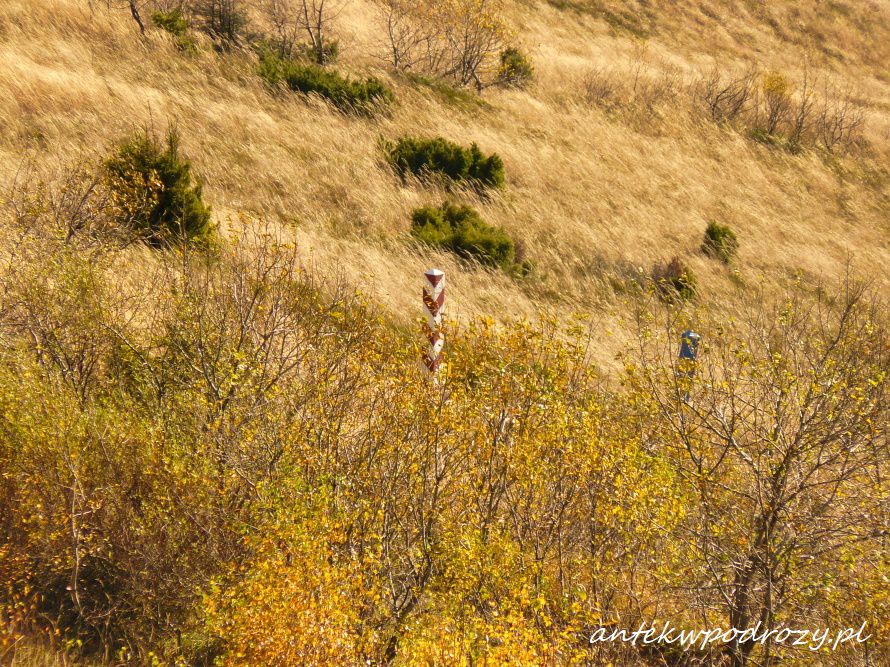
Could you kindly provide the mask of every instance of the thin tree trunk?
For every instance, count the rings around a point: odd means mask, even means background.
[[[135,0],[129,0],[129,7],[133,18],[138,25],[142,36],[144,36],[146,31],[144,23],[141,17]]]

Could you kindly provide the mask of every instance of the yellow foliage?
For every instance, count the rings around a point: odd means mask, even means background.
[[[373,605],[379,593],[375,570],[376,554],[367,552],[361,556],[341,552],[333,547],[344,540],[345,522],[325,514],[327,505],[319,497],[307,502],[318,508],[303,517],[297,515],[302,508],[288,505],[287,511],[277,514],[274,524],[259,526],[258,534],[247,538],[253,553],[248,561],[211,589],[204,599],[209,629],[224,639],[226,650],[222,665],[314,666],[331,665],[353,666],[360,663],[373,644],[374,634],[363,620],[366,605]]]
[[[588,357],[593,332],[582,321],[497,324],[484,320],[448,328],[447,364],[435,386],[419,371],[421,336],[397,330],[370,311],[362,297],[340,285],[320,284],[300,266],[298,250],[267,229],[246,224],[212,253],[172,250],[153,278],[110,290],[108,276],[121,268],[113,245],[87,256],[56,237],[23,242],[15,274],[6,276],[10,304],[3,321],[11,343],[0,351],[0,497],[0,610],[11,641],[26,633],[50,633],[88,651],[154,664],[293,665],[564,665],[617,662],[630,647],[589,644],[590,633],[600,625],[633,628],[657,615],[679,625],[743,623],[768,605],[777,620],[793,624],[801,611],[832,627],[855,615],[877,626],[887,614],[887,560],[875,547],[887,491],[883,476],[887,379],[884,316],[851,287],[840,301],[810,307],[798,297],[731,330],[704,322],[701,360],[678,367],[676,351],[683,315],[666,332],[654,330],[655,313],[640,316],[639,350],[618,384],[606,383]],[[766,598],[768,576],[783,586]]]

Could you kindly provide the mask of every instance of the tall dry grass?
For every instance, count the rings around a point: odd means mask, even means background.
[[[775,285],[797,277],[836,277],[851,259],[856,270],[882,278],[890,264],[887,193],[890,143],[890,88],[886,63],[890,16],[886,1],[800,7],[798,3],[679,2],[656,10],[646,4],[590,1],[509,3],[506,17],[536,65],[536,83],[527,91],[488,90],[481,96],[448,94],[392,76],[384,70],[373,2],[350,1],[337,22],[342,69],[391,77],[400,101],[392,115],[373,119],[346,117],[317,102],[271,93],[254,74],[251,56],[237,52],[220,57],[204,42],[198,56],[182,56],[163,32],[151,30],[143,41],[127,11],[84,0],[9,0],[0,9],[0,172],[7,181],[26,157],[47,168],[104,154],[116,139],[140,126],[177,123],[220,225],[241,212],[266,217],[292,229],[308,263],[325,272],[352,275],[396,320],[409,321],[416,313],[417,276],[426,265],[438,264],[448,272],[453,316],[483,314],[501,318],[540,312],[596,311],[615,336],[604,343],[603,360],[622,345],[627,289],[655,263],[680,255],[698,274],[704,303],[729,308],[748,299],[754,287]],[[452,257],[410,245],[407,234],[413,207],[440,201],[445,194],[432,188],[401,184],[382,159],[378,139],[437,134],[503,155],[509,183],[502,195],[483,200],[468,196],[487,219],[521,240],[537,267],[536,276],[523,282],[460,265]],[[812,149],[795,156],[759,145],[736,131],[711,123],[694,109],[687,87],[715,64],[729,71],[751,63],[799,78],[805,63],[815,74],[855,89],[868,117],[865,133],[868,147],[853,156],[834,158]],[[588,102],[584,88],[591,72],[604,68],[626,83],[640,75],[673,80],[677,94],[642,108],[611,110]],[[734,227],[741,240],[738,262],[728,269],[698,255],[701,236],[711,218]]]
[[[175,122],[224,234],[240,226],[227,223],[245,215],[265,218],[289,231],[300,245],[303,263],[319,272],[358,283],[392,320],[405,325],[418,314],[418,276],[431,263],[448,271],[450,318],[486,315],[501,319],[546,312],[560,317],[575,311],[593,312],[602,331],[593,354],[606,367],[626,343],[636,282],[648,276],[652,265],[678,255],[697,274],[703,306],[730,311],[790,281],[837,278],[849,264],[885,288],[890,259],[890,2],[881,1],[816,3],[691,0],[659,4],[613,0],[541,0],[509,3],[506,18],[535,62],[536,80],[528,90],[487,90],[483,95],[451,93],[390,74],[379,57],[380,37],[370,0],[352,0],[338,20],[342,70],[388,78],[400,100],[391,116],[349,118],[318,102],[270,92],[254,73],[253,57],[238,50],[218,56],[204,40],[196,56],[182,55],[166,34],[151,29],[143,40],[127,11],[98,0],[3,0],[0,9],[0,197],[25,163],[33,167],[33,178],[55,179],[70,163],[101,159],[121,136],[151,123],[160,131]],[[439,203],[447,193],[434,187],[402,183],[383,160],[378,141],[406,135],[438,135],[503,156],[509,180],[504,192],[488,199],[465,193],[484,216],[522,242],[538,270],[525,281],[461,265],[453,257],[411,244],[408,232],[413,207]],[[852,91],[867,115],[863,148],[843,157],[810,148],[795,155],[751,141],[739,129],[715,124],[695,107],[689,90],[699,76],[717,66],[730,73],[753,65],[800,81],[804,70]],[[709,219],[732,226],[741,242],[737,260],[728,268],[697,251]],[[151,252],[134,246],[115,269],[122,293],[139,293],[140,280],[157,268]],[[591,74],[604,71],[631,94],[612,104],[596,104],[590,95]],[[16,647],[12,665],[68,665],[62,656],[35,645]],[[7,259],[9,231],[0,220],[0,259]]]
[[[72,667],[76,665],[80,667],[90,667],[93,663],[80,660],[75,661],[69,658],[64,651],[52,648],[36,641],[22,640],[0,657],[5,665],[12,667]]]

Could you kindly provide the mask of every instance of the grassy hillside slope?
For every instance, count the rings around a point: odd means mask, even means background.
[[[675,254],[688,259],[701,282],[705,301],[724,304],[744,301],[751,284],[780,282],[797,273],[810,277],[835,277],[850,258],[859,271],[881,277],[890,263],[887,187],[890,126],[889,19],[887,2],[819,2],[800,9],[797,3],[680,2],[661,7],[647,3],[571,2],[511,2],[507,20],[535,63],[535,82],[528,91],[488,90],[480,96],[392,78],[400,102],[391,117],[359,119],[342,115],[324,105],[270,92],[253,72],[253,58],[246,54],[215,55],[205,42],[199,56],[180,55],[164,32],[154,29],[142,40],[126,10],[108,11],[102,2],[11,0],[0,9],[0,168],[7,180],[27,156],[43,168],[103,155],[120,136],[149,123],[161,128],[175,121],[220,222],[242,213],[266,217],[293,228],[308,262],[329,273],[356,266],[368,291],[398,319],[414,315],[418,270],[435,263],[448,270],[455,313],[501,317],[549,308],[561,312],[593,308],[621,319],[613,307],[628,281]],[[487,219],[521,240],[538,271],[524,282],[460,266],[451,259],[406,244],[411,208],[440,200],[442,194],[428,188],[402,185],[382,159],[378,141],[406,135],[441,135],[464,144],[472,141],[504,158],[509,183],[501,196],[475,202]],[[727,72],[750,63],[800,82],[806,62],[812,73],[851,91],[866,113],[865,147],[844,158],[813,149],[794,155],[765,146],[707,120],[685,88],[717,65]],[[340,68],[389,76],[380,57],[382,37],[373,3],[355,0],[336,20],[342,51]],[[625,101],[607,108],[587,100],[592,71],[622,89],[670,76],[675,92],[641,102],[625,89]],[[739,261],[731,271],[704,259],[697,252],[705,225],[712,219],[731,225],[741,237]]]
[[[239,44],[224,47],[193,26],[187,48],[148,20],[153,8],[174,0],[138,1],[148,31],[142,36],[126,0],[0,0],[0,664],[35,665],[584,665],[630,667],[878,665],[890,656],[887,462],[890,386],[886,293],[890,266],[890,1],[504,0],[501,15],[513,44],[534,62],[528,87],[458,88],[433,76],[395,72],[386,61],[379,0],[346,0],[332,25],[341,51],[329,70],[378,78],[395,91],[395,105],[384,113],[352,113],[264,82],[250,41],[266,29],[260,0],[244,0],[249,22]],[[874,639],[814,651],[768,642],[680,648],[591,642],[597,631],[638,627],[657,618],[686,629],[755,625],[838,629],[866,624]],[[399,178],[383,149],[404,136],[444,138],[503,158],[505,187],[486,191]],[[470,204],[517,243],[521,256],[492,270],[414,240],[411,213],[449,198]],[[198,236],[208,216],[186,176],[198,176],[220,237],[167,247],[130,208],[150,199],[162,169],[146,169],[129,182],[127,156],[151,154],[176,180]],[[446,370],[433,385],[420,371],[420,274],[434,264],[448,272],[449,296]],[[674,258],[696,276],[697,294],[687,302],[650,288],[657,269]],[[800,141],[762,128],[768,103],[808,110]],[[725,263],[702,252],[702,237],[713,222],[735,231],[739,252]],[[741,82],[758,107],[728,118],[711,94],[727,81]],[[163,146],[128,138],[148,127],[160,137],[174,126],[191,167]],[[677,360],[677,340],[691,326],[705,341],[699,361]],[[145,192],[125,192],[146,173]]]

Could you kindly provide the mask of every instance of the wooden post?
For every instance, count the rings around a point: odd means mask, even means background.
[[[444,345],[445,341],[442,326],[445,309],[445,274],[439,269],[429,269],[424,274],[423,302],[426,319],[424,330],[429,343],[427,351],[422,359],[430,379],[435,380],[442,362]]]

